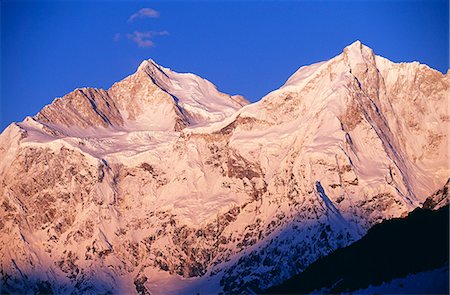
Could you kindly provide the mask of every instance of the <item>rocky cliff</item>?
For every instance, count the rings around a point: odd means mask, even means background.
[[[35,116],[9,126],[0,136],[0,255],[1,291],[14,292],[50,290],[55,293],[111,292],[116,293],[162,294],[207,292],[250,293],[268,288],[300,272],[317,259],[362,237],[370,227],[384,220],[405,215],[424,202],[426,198],[443,187],[448,178],[449,76],[418,63],[392,63],[357,41],[344,49],[341,54],[327,61],[300,68],[281,88],[270,93],[258,102],[249,105],[242,97],[222,94],[209,82],[192,74],[178,74],[151,61],[144,61],[136,73],[115,84],[109,90],[79,89],[54,101]]]

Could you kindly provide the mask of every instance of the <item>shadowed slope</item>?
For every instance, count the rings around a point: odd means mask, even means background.
[[[366,236],[348,247],[342,248],[310,265],[304,272],[288,280],[282,284],[268,289],[266,293],[271,294],[290,293],[303,294],[322,289],[326,293],[336,293],[355,290],[388,281],[394,278],[403,277],[409,274],[431,270],[443,266],[449,259],[449,209],[448,205],[436,211],[417,208],[404,219],[396,219],[385,221],[369,230]]]

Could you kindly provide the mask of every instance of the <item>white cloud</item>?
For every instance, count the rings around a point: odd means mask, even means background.
[[[132,22],[137,19],[142,18],[157,18],[160,16],[159,12],[153,9],[149,8],[142,8],[137,12],[131,15],[128,20],[130,22]]]
[[[131,34],[127,34],[127,38],[131,40],[136,43],[139,47],[152,47],[155,45],[152,39],[153,37],[158,36],[162,36],[170,34],[166,31],[146,31],[142,32],[138,31],[136,31]]]

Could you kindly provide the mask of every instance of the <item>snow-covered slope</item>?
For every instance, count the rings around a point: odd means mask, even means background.
[[[448,264],[449,260],[449,208],[446,206],[435,211],[427,209],[417,208],[406,217],[387,220],[370,228],[367,234],[359,240],[346,247],[340,249],[316,261],[301,273],[276,286],[264,290],[263,294],[339,294],[369,287],[371,285],[376,285],[412,274],[435,269]]]
[[[232,96],[219,92],[212,83],[193,74],[180,74],[158,65],[153,60],[144,60],[136,72],[115,84],[107,91],[101,89],[87,88],[77,89],[62,98],[57,98],[49,105],[43,108],[33,119],[59,134],[79,136],[86,133],[85,129],[92,129],[90,134],[94,136],[105,133],[109,134],[116,131],[163,131],[180,130],[187,126],[205,125],[226,118],[240,108],[249,103],[241,96]]]
[[[3,289],[15,291],[42,285],[50,286],[54,292],[95,291],[152,293],[249,292],[267,288],[301,271],[318,258],[361,237],[369,227],[381,220],[406,214],[444,185],[448,178],[448,103],[449,77],[418,63],[396,64],[376,55],[358,41],[331,60],[301,68],[279,89],[272,92],[256,103],[242,107],[247,102],[241,97],[222,94],[209,82],[191,74],[177,74],[148,60],[142,63],[136,73],[115,84],[109,90],[79,89],[46,107],[36,116],[11,125],[0,136],[0,267]]]
[[[364,289],[360,289],[353,292],[349,292],[348,294],[449,294],[449,265],[434,270],[422,272],[415,274],[411,274],[405,277],[394,279],[391,281],[375,286],[370,286]]]

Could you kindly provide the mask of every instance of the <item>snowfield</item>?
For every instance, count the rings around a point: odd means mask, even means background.
[[[250,104],[242,97],[220,93],[212,83],[193,74],[178,74],[149,60],[143,62],[136,72],[106,90],[88,88],[78,89],[44,107],[37,115],[10,125],[0,136],[0,252],[1,291],[27,293],[50,289],[55,293],[115,293],[162,294],[231,293],[256,292],[278,283],[303,270],[315,260],[362,237],[371,226],[383,220],[404,215],[423,203],[427,197],[443,187],[450,175],[448,158],[449,98],[449,76],[418,63],[394,63],[376,54],[358,41],[345,48],[341,54],[327,61],[302,67],[279,89],[268,94],[256,103]]]

